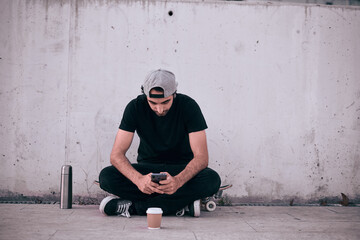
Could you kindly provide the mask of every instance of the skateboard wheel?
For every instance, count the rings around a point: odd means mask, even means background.
[[[216,208],[216,203],[214,201],[210,201],[206,203],[206,210],[210,212],[214,211]]]

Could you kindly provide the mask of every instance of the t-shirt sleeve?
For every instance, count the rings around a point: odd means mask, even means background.
[[[188,133],[200,131],[207,129],[207,125],[204,117],[198,104],[193,99],[189,99],[189,100],[185,109],[185,122],[187,130]]]
[[[129,132],[135,132],[136,128],[136,109],[135,100],[132,100],[126,107],[120,124],[118,128]]]

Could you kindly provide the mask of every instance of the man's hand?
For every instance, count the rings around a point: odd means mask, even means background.
[[[182,185],[179,180],[175,177],[171,176],[169,173],[165,172],[162,173],[164,173],[167,175],[167,179],[165,180],[159,181],[160,185],[155,188],[164,194],[173,195]]]
[[[164,194],[164,192],[163,191],[159,189],[159,184],[155,183],[151,181],[151,174],[153,173],[150,173],[146,175],[142,175],[138,180],[136,184],[140,191],[146,194],[150,194],[155,193]]]

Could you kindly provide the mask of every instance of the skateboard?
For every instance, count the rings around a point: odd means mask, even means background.
[[[215,210],[217,205],[217,204],[222,197],[223,191],[227,189],[232,187],[232,184],[229,184],[221,186],[220,187],[217,193],[209,197],[202,199],[201,200],[201,204],[202,208],[206,210],[207,211],[211,212]]]
[[[227,189],[232,187],[232,184],[226,184],[228,185],[224,185],[219,188],[218,192],[211,196],[200,200],[200,205],[201,205],[200,209],[203,210],[207,210],[205,211],[211,212],[215,210],[217,205],[222,198],[223,191]],[[189,206],[186,206],[186,207],[180,210],[176,213],[176,216],[180,217],[185,215],[185,212],[194,212],[193,208],[191,211],[189,208]],[[200,216],[200,211],[195,211],[194,217],[198,217]]]

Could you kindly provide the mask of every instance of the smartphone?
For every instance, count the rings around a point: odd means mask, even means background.
[[[163,180],[166,180],[167,176],[165,173],[152,173],[151,178],[152,182],[158,183]]]

